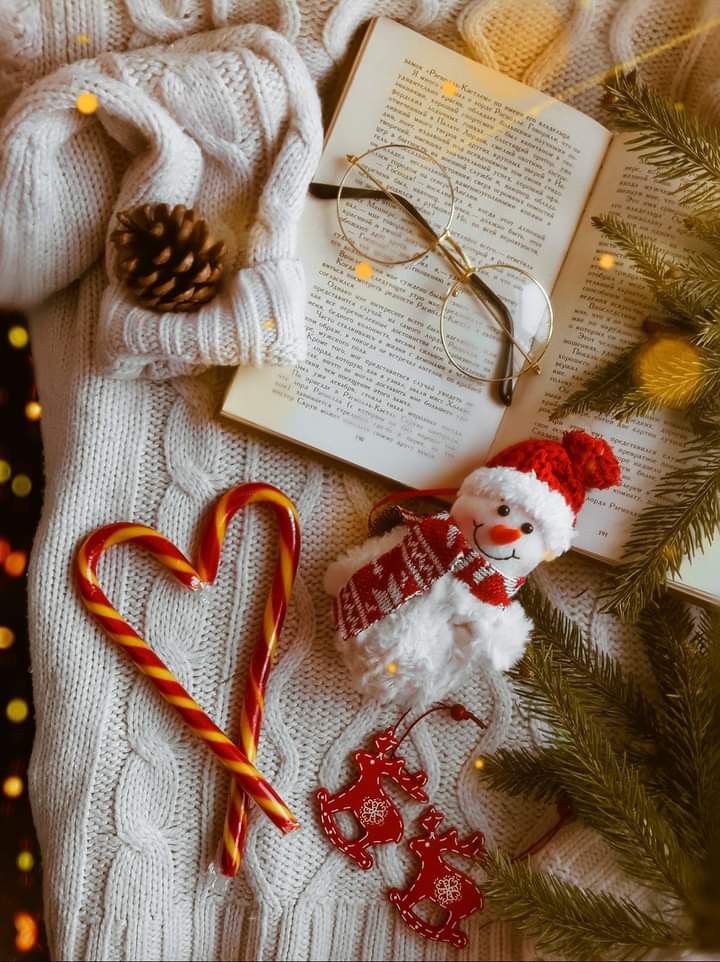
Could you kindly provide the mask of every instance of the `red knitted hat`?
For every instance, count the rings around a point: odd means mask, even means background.
[[[589,490],[614,487],[621,482],[621,470],[612,448],[604,439],[590,435],[582,430],[565,433],[561,443],[550,439],[524,441],[508,447],[493,457],[486,466],[471,473],[463,482],[458,495],[494,495],[527,511],[542,530],[549,548],[557,555],[568,549],[571,543],[575,524]]]

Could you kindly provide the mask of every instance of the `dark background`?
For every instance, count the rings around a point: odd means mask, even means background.
[[[28,798],[27,773],[34,730],[26,612],[27,563],[42,502],[43,476],[40,431],[41,411],[34,383],[31,353],[25,319],[16,315],[0,314],[0,960],[43,960],[48,958],[42,923],[41,865]]]

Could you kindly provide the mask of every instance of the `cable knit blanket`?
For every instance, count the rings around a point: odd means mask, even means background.
[[[0,7],[0,113],[8,111],[2,136],[0,257],[9,257],[9,237],[23,235],[31,254],[0,273],[0,302],[50,295],[30,321],[43,417],[47,494],[30,570],[30,617],[37,734],[31,769],[31,798],[43,856],[46,918],[54,958],[67,959],[512,959],[533,957],[533,947],[487,915],[472,920],[467,950],[425,942],[403,926],[382,893],[406,879],[407,854],[386,845],[373,872],[361,872],[328,845],[317,824],[313,791],[322,784],[334,792],[348,775],[348,753],[390,719],[352,693],[332,647],[332,626],[321,578],[329,560],[364,537],[368,509],[381,490],[376,482],[285,444],[214,420],[224,378],[215,369],[190,377],[209,363],[274,360],[262,323],[285,282],[297,294],[292,266],[255,279],[258,308],[227,342],[230,311],[180,344],[170,336],[132,345],[133,330],[106,326],[102,306],[109,286],[102,250],[121,180],[129,196],[142,195],[145,183],[181,196],[213,198],[234,223],[248,214],[213,187],[222,168],[253,198],[263,189],[243,168],[245,157],[276,156],[289,142],[309,171],[320,147],[312,78],[325,102],[359,28],[372,15],[392,16],[483,63],[556,95],[616,63],[652,51],[640,67],[647,81],[720,121],[719,32],[695,31],[697,24],[720,16],[719,0],[109,0],[6,0]],[[253,814],[242,876],[224,889],[208,873],[223,821],[229,779],[84,614],[73,587],[71,557],[80,538],[97,525],[128,518],[157,527],[191,552],[202,512],[220,491],[247,479],[276,483],[298,503],[305,542],[299,578],[267,699],[259,763],[302,821],[304,829],[284,838]],[[231,729],[272,571],[274,535],[270,518],[251,510],[229,531],[220,578],[200,599],[179,590],[148,558],[119,549],[104,564],[106,592],[220,725]],[[459,697],[491,722],[484,734],[435,720],[414,730],[407,758],[429,772],[428,793],[462,832],[482,830],[490,843],[514,851],[539,832],[547,812],[484,791],[471,761],[479,753],[539,735],[504,677],[471,679]],[[597,567],[571,556],[543,569],[544,588],[595,637],[642,673],[629,634],[596,610]],[[589,831],[570,825],[537,862],[576,882],[624,893],[611,856]],[[70,119],[52,108],[90,78],[115,98],[102,132],[60,158],[52,176],[41,173],[48,159],[64,152]],[[292,123],[263,119],[268,138],[243,152],[261,106],[244,114],[240,98],[253,77],[297,101]],[[265,227],[237,257],[263,253],[276,263],[292,257],[292,237],[277,230],[271,207]],[[127,165],[144,138],[178,147],[141,168]],[[271,57],[264,39],[251,61],[237,51],[264,34],[248,22],[266,25],[281,34]],[[598,115],[601,90],[579,84],[575,106]],[[98,364],[102,352],[124,377],[108,377]],[[202,178],[192,183],[194,157],[208,158]],[[293,301],[282,300],[289,310],[287,349],[292,354]],[[17,150],[19,122],[29,124],[39,121]],[[203,92],[223,89],[226,97],[209,102]],[[253,357],[239,354],[250,337]],[[122,366],[139,353],[144,362]]]

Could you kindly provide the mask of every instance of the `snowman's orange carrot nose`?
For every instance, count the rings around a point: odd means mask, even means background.
[[[489,532],[490,537],[493,543],[497,545],[504,545],[512,543],[522,537],[522,531],[518,528],[509,527],[501,524],[492,527]]]

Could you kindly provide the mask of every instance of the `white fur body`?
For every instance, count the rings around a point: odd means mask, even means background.
[[[349,670],[354,686],[368,698],[401,704],[424,703],[443,697],[462,682],[468,670],[479,667],[507,670],[522,657],[532,625],[519,603],[513,602],[505,608],[479,601],[453,573],[440,578],[430,590],[409,600],[374,625],[347,640],[337,636],[337,646]],[[325,576],[325,589],[334,597],[356,570],[396,546],[407,533],[407,528],[401,526],[352,548],[330,565]]]

